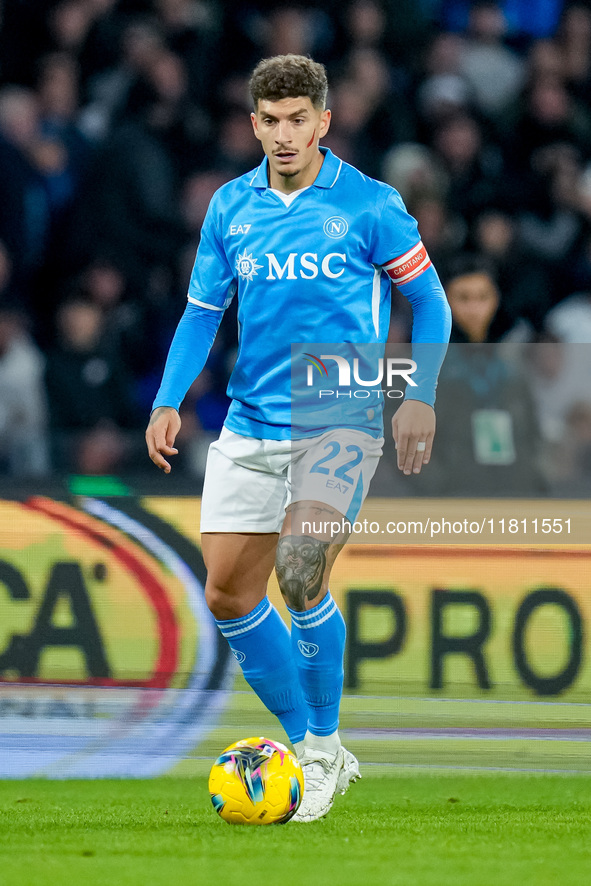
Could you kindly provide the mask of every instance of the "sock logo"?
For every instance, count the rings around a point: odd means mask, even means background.
[[[232,653],[239,664],[242,664],[246,659],[246,654],[241,651],[236,650],[232,650]]]
[[[310,658],[317,654],[319,650],[319,646],[313,643],[305,642],[301,639],[297,641],[297,645],[300,651],[305,657]]]

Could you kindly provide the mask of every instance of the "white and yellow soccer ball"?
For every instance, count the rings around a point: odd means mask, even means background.
[[[297,757],[282,744],[262,737],[250,737],[237,742],[226,748],[214,763],[209,776],[209,789],[213,806],[223,820],[231,824],[267,825],[288,822],[297,810],[304,792],[303,774]]]

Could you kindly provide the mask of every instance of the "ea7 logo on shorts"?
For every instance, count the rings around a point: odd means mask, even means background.
[[[297,643],[298,647],[300,651],[305,657],[310,658],[316,655],[319,651],[319,646],[315,644],[305,642],[300,639]]]
[[[343,217],[335,216],[327,219],[324,224],[323,229],[325,234],[332,239],[339,239],[345,236],[348,231],[348,223]]]
[[[232,650],[232,654],[233,654],[238,664],[242,664],[246,659],[246,655],[242,652],[237,650]]]

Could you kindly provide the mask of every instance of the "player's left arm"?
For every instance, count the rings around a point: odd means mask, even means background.
[[[413,358],[418,365],[413,377],[414,384],[407,387],[404,401],[395,414],[392,421],[392,431],[397,450],[397,466],[406,474],[419,473],[423,465],[428,463],[430,459],[436,424],[434,407],[437,379],[446,351],[451,329],[451,311],[441,283],[423,244],[419,242],[411,250],[387,263],[384,268],[410,303],[413,311],[413,328],[412,332]]]

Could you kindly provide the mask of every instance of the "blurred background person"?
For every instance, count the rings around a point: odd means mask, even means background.
[[[79,266],[88,262],[95,253],[106,253],[114,256],[137,288],[146,287],[151,271],[163,267],[171,269],[175,267],[178,253],[185,243],[186,233],[179,207],[181,181],[175,155],[175,132],[177,101],[185,87],[176,82],[174,96],[161,94],[152,81],[142,80],[137,82],[130,94],[124,120],[115,128],[98,153],[88,178],[85,191],[78,203],[68,239],[69,252]],[[182,150],[188,149],[184,142]]]
[[[490,497],[538,496],[546,493],[547,485],[541,469],[541,441],[535,403],[520,363],[521,352],[517,347],[499,346],[495,323],[501,300],[493,266],[484,257],[469,253],[459,255],[447,270],[444,286],[452,313],[452,333],[449,350],[441,372],[438,388],[438,444],[431,461],[432,474],[426,479],[430,495]]]
[[[31,300],[33,279],[45,260],[50,234],[50,201],[44,186],[42,171],[38,168],[39,128],[39,106],[34,92],[28,88],[11,85],[0,87],[0,167],[4,173],[0,176],[0,238],[9,251],[16,283],[21,289],[24,299]]]
[[[217,0],[41,0],[2,4],[0,39],[0,236],[10,268],[7,297],[18,306],[34,344],[46,355],[56,350],[56,314],[64,299],[81,298],[99,306],[105,335],[119,342],[133,408],[148,409],[171,332],[179,319],[206,205],[213,191],[234,176],[259,165],[260,149],[249,124],[248,71],[264,55],[288,51],[310,53],[328,66],[332,86],[329,102],[336,114],[327,143],[342,158],[396,187],[418,220],[420,233],[443,273],[465,249],[487,257],[494,267],[500,302],[487,334],[489,340],[545,336],[561,316],[569,329],[565,342],[583,334],[591,277],[591,6],[580,0],[400,0],[396,4],[379,0],[298,0],[294,3],[260,0],[225,5]],[[225,400],[219,395],[238,346],[235,305],[225,313],[219,353],[204,389],[194,391],[195,440],[205,434],[198,412]],[[407,306],[394,292],[390,341],[408,341],[412,327]]]
[[[54,462],[57,469],[92,474],[117,472],[129,465],[133,449],[133,431],[138,429],[141,417],[134,405],[122,354],[115,341],[106,339],[104,317],[99,305],[78,298],[65,301],[57,312],[57,345],[48,352],[45,377],[54,447]]]
[[[459,69],[470,86],[476,107],[487,117],[493,119],[502,113],[516,96],[522,84],[524,76],[524,60],[504,41],[508,34],[508,24],[502,4],[493,0],[478,0],[469,7],[466,38],[461,50]]]
[[[494,143],[486,141],[483,129],[476,117],[467,113],[461,112],[447,117],[436,126],[432,136],[432,147],[443,166],[449,179],[448,202],[450,209],[471,224],[479,213],[497,200],[502,189],[503,171],[503,158],[501,152]]]
[[[43,380],[44,358],[28,334],[26,317],[18,307],[0,301],[0,472],[15,478],[37,477],[46,474],[49,469],[47,430],[47,410]],[[2,278],[6,271],[6,260],[0,249],[0,292],[2,288]]]
[[[551,281],[549,272],[535,254],[529,251],[521,236],[516,217],[501,207],[491,205],[476,217],[472,230],[472,245],[479,254],[487,258],[495,268],[499,287],[502,320],[507,328],[512,328],[522,323],[523,336],[530,338],[535,330],[539,331],[544,323],[544,319],[551,304]]]

